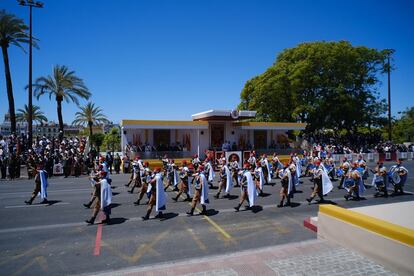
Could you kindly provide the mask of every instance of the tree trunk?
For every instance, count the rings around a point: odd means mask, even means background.
[[[58,97],[56,98],[57,104],[57,111],[59,127],[59,132],[60,130],[63,136],[64,133],[64,129],[62,113],[62,100],[64,100]]]
[[[94,122],[89,121],[88,123],[90,135],[91,137],[93,133],[93,127],[92,129],[93,123]]]
[[[13,93],[12,84],[8,54],[7,47],[6,45],[2,45],[2,50],[4,62],[5,72],[6,81],[7,91],[9,106],[9,110],[11,126],[11,133],[16,133],[16,118],[15,111],[14,98]]]

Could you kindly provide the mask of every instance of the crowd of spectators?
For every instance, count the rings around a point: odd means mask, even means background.
[[[85,156],[86,137],[58,138],[44,137],[34,137],[32,145],[28,145],[27,140],[25,136],[19,136],[11,135],[6,137],[0,136],[0,163],[1,179],[8,179],[20,178],[21,166],[26,165],[28,178],[34,177],[38,165],[41,164],[51,177],[57,172],[53,170],[59,170],[58,173],[62,172],[66,177],[70,175],[78,176],[82,174],[88,166],[88,160]],[[89,154],[94,160],[97,154],[92,152]]]
[[[381,134],[377,133],[373,134],[341,135],[334,133],[326,133],[322,134],[304,135],[303,139],[309,143],[314,151],[325,151],[334,154],[368,153],[384,153],[391,152],[389,153],[398,152],[414,152],[414,145],[412,144],[408,146],[404,144],[398,144],[388,141],[383,141]]]

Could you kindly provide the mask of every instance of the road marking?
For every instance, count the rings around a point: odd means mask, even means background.
[[[205,251],[207,250],[207,248],[197,235],[195,234],[192,228],[187,228],[188,233],[189,232],[193,239],[196,243],[200,249],[200,250]]]
[[[22,267],[14,273],[11,275],[18,275],[24,273],[28,268],[37,263],[45,273],[48,269],[46,258],[42,256],[37,256],[39,257],[36,257],[31,261]]]
[[[228,240],[232,240],[232,236],[228,233],[221,227],[215,222],[212,219],[205,215],[203,215],[204,219],[208,221],[212,226]],[[197,206],[196,209],[198,212],[202,212],[201,211]],[[185,199],[184,198],[184,197],[181,193],[181,198]],[[189,202],[188,204],[191,206],[193,204]],[[177,194],[178,194],[178,192],[174,192]]]
[[[153,247],[160,241],[168,234],[168,231],[164,231],[158,235],[148,244],[142,244],[136,249],[135,253],[131,256],[129,256],[119,251],[115,248],[110,245],[106,242],[102,241],[103,246],[104,246],[121,258],[131,263],[135,263],[143,256],[148,252],[155,252],[155,255],[159,255],[159,254]]]
[[[59,203],[51,204],[52,205],[46,204],[42,204],[26,205],[17,205],[5,206],[4,208],[8,209],[13,208],[24,208],[37,207],[41,207],[61,205],[66,205],[71,204],[68,202],[57,202]]]
[[[94,252],[94,256],[99,256],[100,254],[101,243],[102,233],[102,223],[101,223],[99,224],[98,224],[96,237],[95,242]],[[103,217],[102,212],[99,212],[99,220],[102,220]]]

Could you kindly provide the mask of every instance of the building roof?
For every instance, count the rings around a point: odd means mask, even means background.
[[[123,129],[133,128],[134,129],[208,129],[208,122],[202,121],[180,121],[158,120],[122,120],[121,125]]]
[[[223,121],[249,119],[255,118],[257,112],[255,111],[241,110],[212,110],[214,109],[198,113],[192,115],[192,120],[195,121],[204,121],[219,120]]]

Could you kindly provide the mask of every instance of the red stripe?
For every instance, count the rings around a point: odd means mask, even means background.
[[[96,236],[94,252],[94,256],[99,256],[100,254],[101,241],[102,233],[102,224],[98,224],[97,232]]]
[[[309,229],[315,232],[317,232],[317,226],[313,225],[310,221],[310,218],[308,218],[304,220],[304,226]]]

